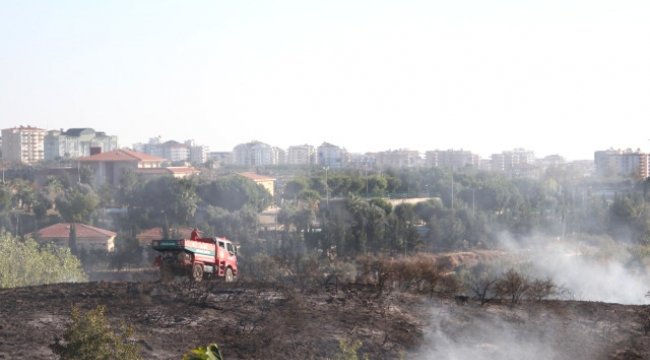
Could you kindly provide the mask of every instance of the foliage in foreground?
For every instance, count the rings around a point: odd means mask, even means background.
[[[8,233],[0,233],[0,281],[0,288],[6,288],[65,282],[77,282],[86,280],[86,276],[82,268],[81,263],[70,251],[68,247],[57,247],[52,245],[42,246],[32,239],[21,240]]]
[[[205,347],[201,347],[191,350],[183,356],[183,360],[223,360],[223,358],[217,344],[213,343]]]
[[[358,340],[352,341],[348,341],[344,339],[339,339],[339,352],[336,357],[337,360],[359,360],[360,358],[358,354],[358,349],[362,346],[362,342]],[[365,360],[369,360],[368,354],[364,354],[366,355],[362,358]]]
[[[133,334],[133,328],[122,325],[118,334],[111,329],[105,314],[106,310],[105,306],[99,306],[84,314],[77,307],[73,307],[71,316],[72,320],[63,335],[63,341],[57,337],[51,347],[53,351],[63,360],[110,360],[114,359],[127,360],[136,360],[141,359],[139,346],[129,339]]]

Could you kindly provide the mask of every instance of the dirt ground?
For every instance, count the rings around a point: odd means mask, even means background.
[[[480,305],[472,301],[460,303],[455,300],[400,293],[380,294],[372,288],[353,287],[306,293],[294,288],[262,286],[249,284],[204,283],[198,286],[187,283],[162,284],[158,282],[90,282],[77,284],[61,284],[0,290],[0,359],[55,359],[49,347],[55,336],[62,335],[73,305],[86,309],[105,304],[110,321],[116,325],[123,321],[135,326],[136,336],[146,359],[178,359],[190,348],[215,342],[219,344],[226,359],[334,359],[339,351],[339,339],[360,340],[363,344],[359,353],[368,355],[370,359],[396,359],[401,357],[419,359],[650,359],[650,307],[571,301],[547,301],[523,303],[514,307],[503,304]]]

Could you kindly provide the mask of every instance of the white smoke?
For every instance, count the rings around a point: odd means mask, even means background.
[[[522,260],[530,262],[529,276],[540,278],[549,278],[568,291],[562,297],[568,299],[626,304],[648,304],[650,299],[646,295],[650,289],[650,275],[644,265],[630,266],[630,254],[620,254],[625,245],[619,245],[608,249],[619,254],[610,256],[602,256],[604,249],[595,249],[584,244],[574,243],[539,237],[528,239],[524,241],[516,242],[506,237],[502,237],[501,245],[506,250],[520,255]]]
[[[584,360],[597,358],[604,350],[599,339],[598,330],[577,321],[570,321],[557,313],[550,311],[527,311],[520,309],[511,309],[505,306],[485,306],[481,307],[470,305],[459,307],[452,304],[436,305],[437,312],[429,332],[425,334],[426,345],[419,353],[418,360],[479,360],[488,359],[511,360],[554,360],[559,359]]]

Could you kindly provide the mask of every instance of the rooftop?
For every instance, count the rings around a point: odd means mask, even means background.
[[[156,156],[125,149],[119,149],[85,157],[78,158],[80,162],[122,162],[126,161],[137,162],[162,162],[166,160]]]
[[[275,178],[251,172],[243,172],[237,174],[241,176],[249,179],[255,181],[274,181],[277,179]]]
[[[91,238],[104,239],[116,236],[117,234],[111,231],[79,223],[75,223],[76,231],[76,236],[79,238]],[[37,232],[38,238],[42,239],[63,238],[68,238],[70,235],[70,223],[58,223],[41,229]]]

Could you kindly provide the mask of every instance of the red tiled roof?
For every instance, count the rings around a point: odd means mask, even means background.
[[[160,175],[169,174],[174,174],[172,175],[181,174],[194,174],[200,171],[192,167],[167,167],[165,168],[140,168],[135,171],[136,173],[145,174],[162,174]]]
[[[244,173],[239,173],[237,174],[241,176],[249,179],[255,181],[274,181],[277,179],[275,178],[266,176],[251,172],[242,172]]]
[[[32,131],[46,131],[43,129],[39,128],[27,125],[27,126],[20,125],[22,126],[17,126],[12,128],[4,129],[5,130],[15,130]]]
[[[144,162],[162,162],[166,160],[156,156],[125,149],[119,149],[81,158],[77,159],[82,162],[115,162],[119,161]]]
[[[75,223],[76,231],[76,236],[79,238],[91,238],[104,239],[114,237],[117,235],[115,232],[79,223]],[[59,223],[40,229],[37,233],[39,239],[69,238],[70,234],[70,223]]]

